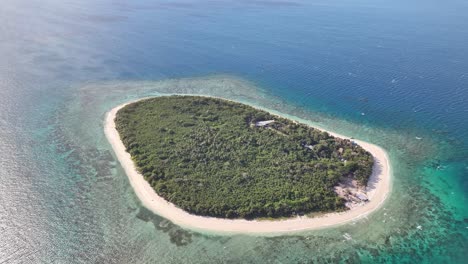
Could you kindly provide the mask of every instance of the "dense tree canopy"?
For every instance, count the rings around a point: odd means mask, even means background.
[[[188,212],[200,215],[231,218],[280,217],[319,211],[333,211],[345,209],[343,199],[337,196],[333,189],[343,177],[350,177],[365,185],[372,171],[373,160],[370,154],[351,141],[332,137],[327,133],[268,113],[243,104],[213,98],[190,96],[169,96],[148,99],[127,105],[118,112],[115,120],[117,129],[123,142],[139,170],[159,195]],[[267,126],[257,122],[275,120]]]

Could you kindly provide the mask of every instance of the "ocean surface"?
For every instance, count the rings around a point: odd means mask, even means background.
[[[374,0],[256,0],[184,1],[116,0],[1,0],[0,10],[0,263],[420,263],[465,263],[468,256],[468,2],[460,0],[396,0],[392,1]],[[219,96],[273,109],[280,112],[309,120],[319,126],[380,145],[389,152],[393,167],[393,190],[383,208],[363,219],[338,227],[283,236],[222,235],[185,230],[150,212],[141,206],[102,132],[105,113],[118,104],[142,97],[173,93],[187,93]]]

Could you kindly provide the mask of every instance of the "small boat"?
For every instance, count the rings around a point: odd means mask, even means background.
[[[347,240],[351,240],[353,238],[347,233],[346,233],[342,236]]]

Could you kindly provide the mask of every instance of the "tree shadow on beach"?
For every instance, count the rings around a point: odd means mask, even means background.
[[[370,192],[375,190],[378,184],[378,183],[382,181],[382,178],[378,176],[381,175],[383,173],[383,169],[384,167],[381,161],[382,160],[374,159],[374,163],[372,171],[372,174],[369,179],[367,184],[366,191],[366,192]]]

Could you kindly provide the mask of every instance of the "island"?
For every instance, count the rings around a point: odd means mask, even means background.
[[[218,98],[195,96],[180,96],[176,95],[145,99],[116,107],[106,117],[105,132],[140,199],[146,207],[180,225],[199,229],[232,232],[277,232],[309,229],[341,223],[368,213],[379,206],[387,195],[389,188],[389,163],[385,151],[375,145],[337,136],[325,131],[240,103]],[[336,221],[317,223],[331,217]],[[374,194],[379,185],[382,193]],[[318,213],[323,215],[314,217]]]

